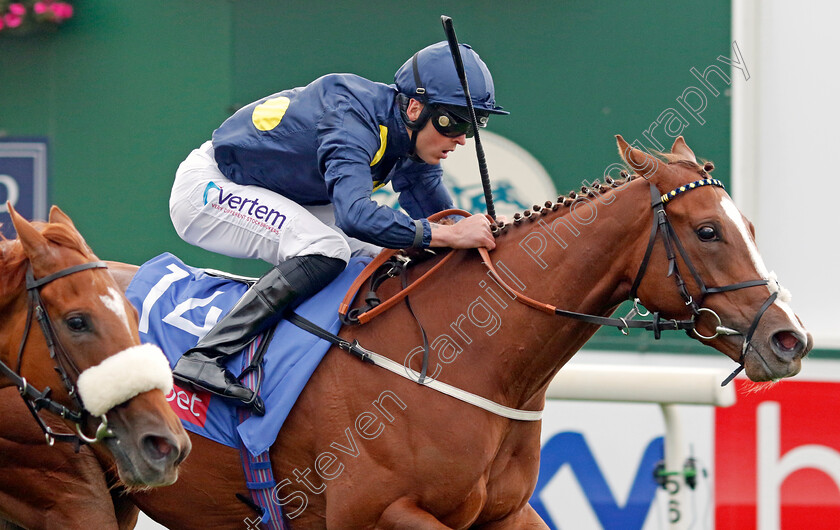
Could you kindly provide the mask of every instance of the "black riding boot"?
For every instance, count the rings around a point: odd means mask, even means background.
[[[256,414],[264,415],[264,405],[258,395],[240,383],[224,365],[227,358],[240,352],[264,330],[277,323],[286,309],[314,294],[331,282],[346,266],[343,260],[316,255],[294,257],[281,263],[267,272],[247,291],[232,310],[224,317],[192,348],[179,359],[173,370],[175,380],[226,398],[236,399],[253,408]]]

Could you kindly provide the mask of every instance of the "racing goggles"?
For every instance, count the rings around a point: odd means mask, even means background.
[[[450,107],[435,106],[431,119],[434,127],[440,134],[447,137],[454,138],[464,135],[468,138],[472,138],[475,133],[467,109],[458,109],[458,111]],[[479,128],[485,128],[490,114],[483,113],[477,111],[476,116]]]

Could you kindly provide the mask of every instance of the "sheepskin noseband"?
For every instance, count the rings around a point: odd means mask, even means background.
[[[170,365],[160,348],[151,344],[144,344],[126,349],[106,359],[99,364],[83,371],[80,375],[77,382],[79,394],[86,409],[94,416],[102,415],[112,408],[142,393],[156,388],[167,394],[173,389],[173,379]]]

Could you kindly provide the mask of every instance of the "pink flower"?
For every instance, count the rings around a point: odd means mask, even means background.
[[[9,14],[16,15],[14,16],[21,17],[26,14],[26,9],[24,5],[19,3],[14,3],[9,5],[8,10]]]
[[[69,4],[62,2],[58,2],[53,4],[52,5],[52,10],[55,15],[59,20],[66,19],[72,17],[73,13],[73,7]]]
[[[3,18],[5,25],[10,28],[14,28],[20,26],[23,20],[23,17],[14,14],[10,12],[6,14]]]
[[[43,2],[36,2],[34,5],[34,12],[37,14],[43,14],[48,10],[47,6],[48,5]]]
[[[0,31],[2,31],[4,27],[4,25],[2,17],[0,17]]]

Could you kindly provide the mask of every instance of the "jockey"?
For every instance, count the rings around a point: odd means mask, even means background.
[[[264,411],[260,398],[236,379],[223,365],[229,356],[238,353],[285,311],[326,286],[344,269],[351,255],[375,255],[382,248],[420,247],[491,248],[495,245],[486,216],[472,216],[450,225],[430,223],[425,217],[454,205],[443,183],[440,161],[474,134],[463,91],[446,41],[421,49],[396,72],[394,86],[375,82],[350,74],[328,74],[303,87],[282,91],[249,104],[228,118],[201,147],[195,150],[179,165],[170,199],[170,216],[181,239],[205,249],[238,258],[258,258],[275,265],[244,294],[236,306],[178,361],[172,373],[177,381],[250,405],[258,415]],[[459,45],[479,126],[485,127],[490,114],[509,114],[495,104],[494,85],[487,66],[469,46]],[[407,214],[372,201],[371,192],[390,182],[399,196],[399,203]]]

